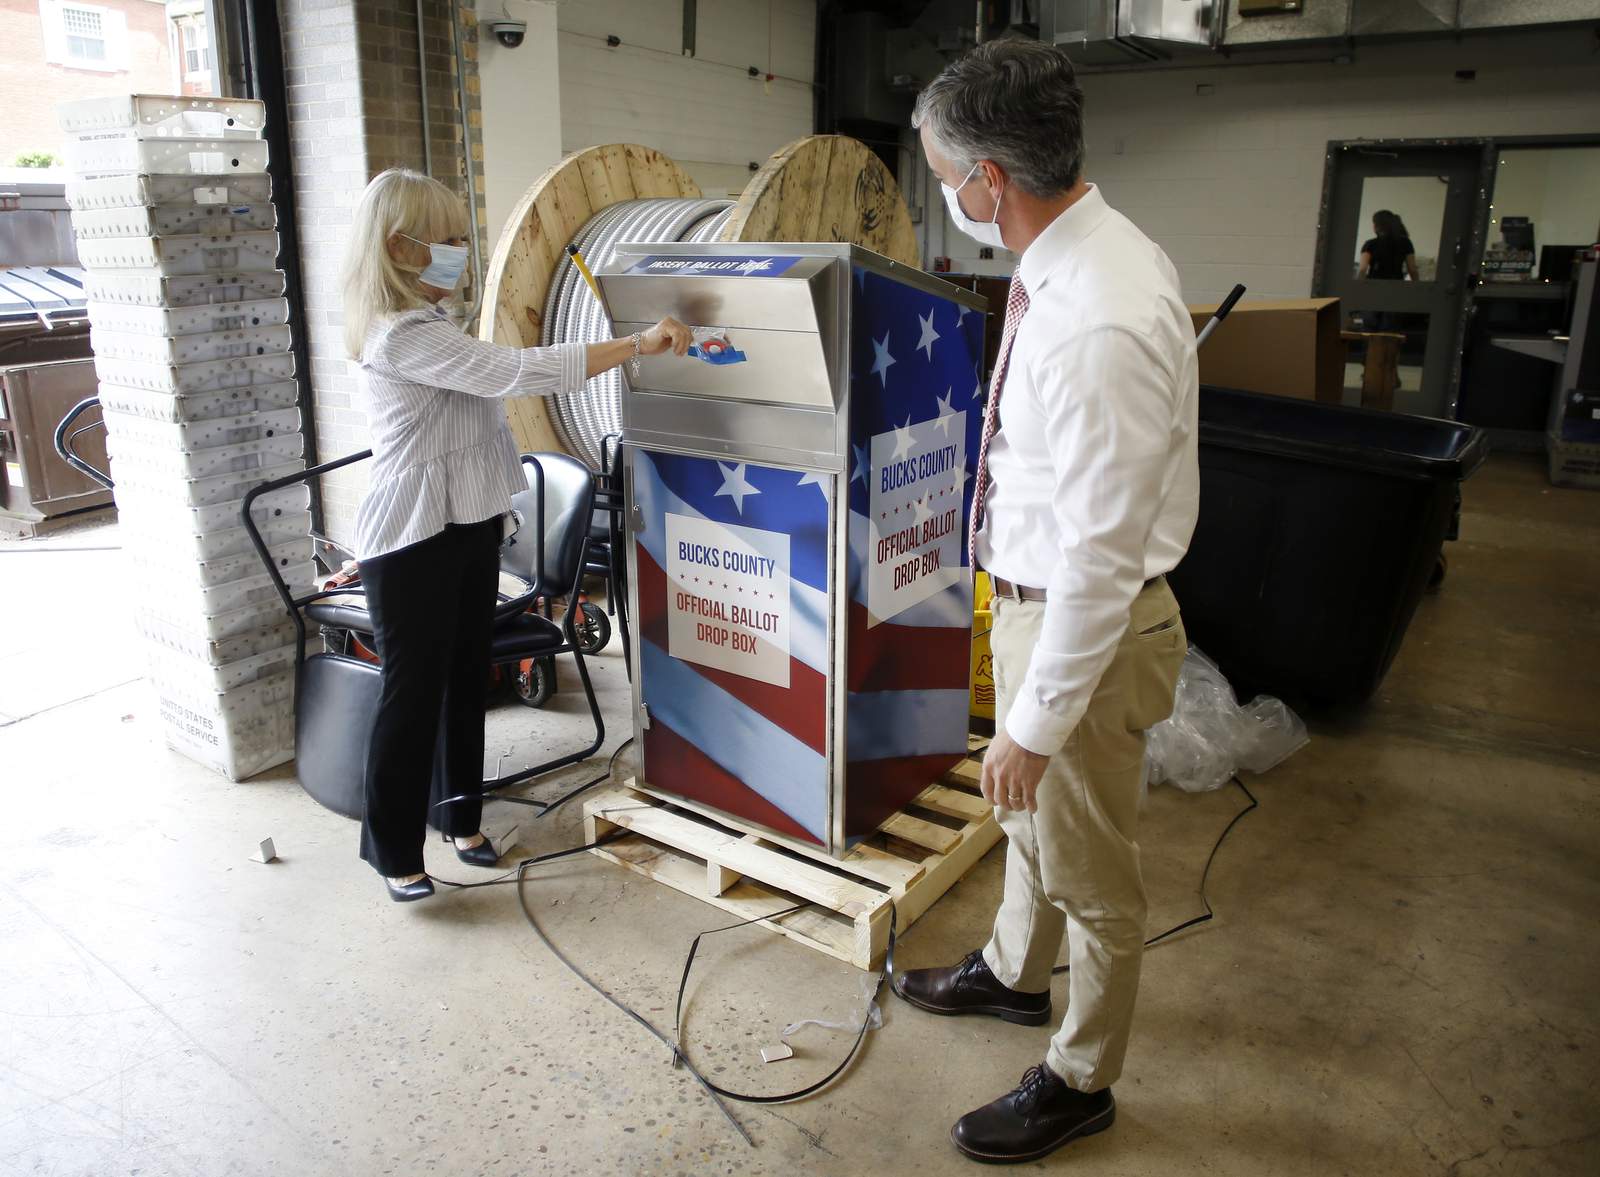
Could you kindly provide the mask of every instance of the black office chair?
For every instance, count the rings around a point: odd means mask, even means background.
[[[371,620],[358,584],[294,596],[274,565],[253,513],[254,505],[262,496],[372,457],[368,449],[253,488],[243,497],[243,524],[297,630],[295,713],[297,776],[309,795],[328,808],[355,819],[361,816],[366,751],[381,691],[381,669],[375,662],[345,652],[349,646],[305,656],[307,618],[330,630],[360,635],[373,646]],[[503,596],[497,606],[492,658],[497,665],[549,660],[562,653],[573,654],[595,726],[594,741],[581,750],[483,783],[485,794],[589,758],[605,742],[602,716],[574,629],[571,611],[560,626],[532,611],[533,602],[556,585],[575,589],[581,581],[587,548],[586,523],[593,509],[593,478],[585,467],[565,455],[522,456],[534,483],[523,516],[533,536],[507,548],[517,550],[515,566],[526,570],[524,591]]]
[[[590,602],[584,602],[584,616],[580,621],[580,635],[589,638],[585,653],[596,653],[608,643],[611,635],[610,616],[621,616],[618,604],[620,579],[618,575],[616,557],[622,550],[620,542],[622,509],[621,484],[614,463],[620,443],[619,435],[608,434],[601,441],[601,468],[596,477],[596,506],[592,516],[589,553],[585,570],[588,577],[600,579],[606,596],[604,612]]]
[[[584,660],[588,647],[585,612],[576,606],[586,572],[590,540],[587,526],[594,511],[595,479],[586,466],[566,454],[522,454],[531,488],[512,497],[512,506],[522,517],[525,525],[507,540],[501,552],[501,595],[491,653],[492,663],[510,675],[520,701],[539,707],[555,689],[556,655],[572,653],[596,727],[595,741],[585,752],[542,767],[544,772],[591,756],[603,744],[603,722]],[[549,617],[550,601],[564,595],[569,604],[559,624]]]
[[[589,577],[598,576],[606,583],[607,601],[604,609],[594,602],[567,595],[564,608],[574,614],[574,624],[579,646],[584,654],[592,656],[603,651],[612,638],[610,573],[611,565],[609,492],[605,475],[592,476],[595,506],[591,513],[594,522],[589,531],[589,544],[584,563],[584,576],[580,580],[580,591]],[[532,706],[540,706],[543,701],[535,683],[531,688],[526,674],[516,676],[515,682],[517,697]],[[553,619],[555,599],[564,590],[542,596],[535,606],[548,619]],[[520,500],[527,496],[514,496],[514,505],[520,511],[526,511]],[[530,470],[529,485],[531,490],[533,477]]]
[[[621,461],[621,437],[616,434],[607,434],[601,441],[601,470],[596,479],[596,509],[591,530],[590,556],[587,569],[590,575],[600,577],[605,587],[607,616],[616,616],[622,635],[625,668],[631,681],[631,646],[629,632],[625,535],[626,493],[624,467]]]

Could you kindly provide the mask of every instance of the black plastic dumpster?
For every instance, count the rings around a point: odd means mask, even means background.
[[[1458,485],[1478,467],[1488,451],[1484,431],[1452,422],[1203,386],[1200,399],[1201,516],[1188,555],[1171,577],[1191,640],[1217,662],[1244,698],[1258,691],[1324,703],[1355,703],[1368,697],[1386,674],[1432,573],[1458,502]]]

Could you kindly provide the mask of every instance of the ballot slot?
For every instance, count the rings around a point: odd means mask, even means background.
[[[713,255],[657,253],[657,247],[639,246],[640,252],[619,252],[613,271],[599,280],[619,335],[644,329],[668,315],[696,329],[696,354],[688,364],[673,357],[644,357],[630,383],[633,388],[661,394],[833,410],[839,403],[839,382],[829,363],[836,334],[833,318],[837,297],[837,262],[832,258],[758,255],[744,258],[719,258]]]

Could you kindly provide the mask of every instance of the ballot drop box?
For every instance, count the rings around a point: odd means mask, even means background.
[[[634,652],[634,723],[643,789],[695,809],[726,815],[798,847],[844,855],[967,753],[972,590],[965,540],[982,419],[983,299],[854,245],[738,243],[623,246],[599,281],[620,335],[643,329],[668,314],[695,328],[690,357],[645,357],[626,383],[623,409]]]

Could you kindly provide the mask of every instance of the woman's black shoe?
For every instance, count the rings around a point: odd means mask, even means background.
[[[490,839],[485,836],[483,841],[474,847],[465,850],[458,843],[455,848],[458,859],[465,864],[488,868],[494,867],[499,863],[500,855],[495,849]]]
[[[385,878],[386,887],[392,900],[400,903],[417,901],[431,896],[435,893],[431,878],[426,877],[411,883],[399,884]]]

